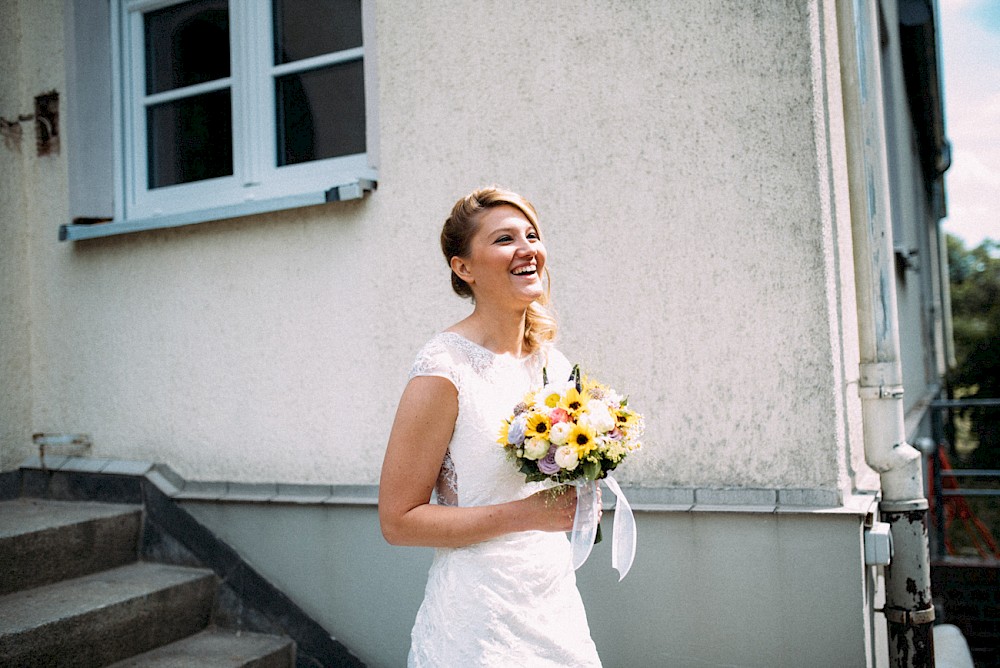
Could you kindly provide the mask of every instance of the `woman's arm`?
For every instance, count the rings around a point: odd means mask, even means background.
[[[390,436],[382,468],[379,495],[379,515],[383,535],[390,544],[398,545],[441,547],[457,547],[467,545],[512,532],[529,530],[568,531],[572,528],[575,506],[575,489],[556,496],[544,491],[524,499],[495,505],[471,507],[440,506],[430,501],[458,414],[457,390],[449,380],[434,376],[419,376],[410,380],[402,395]]]

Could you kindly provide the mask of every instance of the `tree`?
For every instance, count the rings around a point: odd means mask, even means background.
[[[948,376],[951,389],[963,388],[968,398],[1000,398],[1000,242],[988,238],[970,251],[959,238],[949,234],[947,240],[954,336],[957,364]],[[966,411],[979,443],[969,464],[977,468],[1000,468],[1000,408],[973,408]]]

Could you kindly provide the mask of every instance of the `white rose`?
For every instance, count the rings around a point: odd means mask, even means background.
[[[523,449],[524,457],[531,460],[537,460],[545,456],[548,452],[550,445],[548,441],[543,438],[533,437],[525,440]]]
[[[588,424],[596,431],[601,434],[609,432],[615,427],[616,423],[615,418],[613,417],[607,404],[599,400],[589,400],[585,406],[586,414],[581,420],[585,419]]]
[[[563,445],[557,449],[554,455],[555,463],[562,469],[570,471],[576,468],[578,461],[578,457],[575,450],[570,445]]]
[[[557,445],[565,445],[573,426],[571,423],[565,422],[560,422],[551,426],[549,436],[550,441]]]

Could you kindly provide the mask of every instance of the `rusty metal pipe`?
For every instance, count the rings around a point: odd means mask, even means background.
[[[879,473],[882,493],[880,518],[891,526],[893,558],[885,569],[886,603],[890,665],[896,668],[934,668],[932,623],[935,616],[931,599],[927,530],[927,501],[924,497],[920,453],[905,441],[903,391],[894,269],[894,260],[882,93],[882,82],[877,5],[866,0],[839,0],[837,7],[857,309],[860,357],[859,382],[866,462]]]

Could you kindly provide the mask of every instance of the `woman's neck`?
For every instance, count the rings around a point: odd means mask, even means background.
[[[487,309],[478,304],[472,314],[452,327],[451,330],[497,354],[508,354],[518,357],[522,356],[523,351],[525,320],[525,311],[516,312]]]

